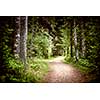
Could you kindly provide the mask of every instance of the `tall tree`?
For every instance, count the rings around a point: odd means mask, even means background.
[[[73,39],[72,35],[73,37],[72,28],[72,22],[71,20],[70,27],[70,54],[72,58],[73,56],[73,49],[72,46],[73,48],[72,39],[73,41],[72,37]]]
[[[75,52],[75,57],[77,62],[79,58],[79,56],[78,46],[77,37],[77,33],[76,28],[77,30],[76,18],[74,18],[74,40]]]
[[[18,56],[19,56],[20,48],[20,16],[17,16],[15,19],[15,35],[13,39],[14,39],[14,44],[13,42],[14,46],[14,54]]]
[[[85,57],[85,52],[86,48],[85,43],[85,38],[84,31],[81,33],[82,37],[82,57]]]
[[[20,26],[21,24],[20,33],[20,58],[24,64],[25,65],[25,69],[26,67],[27,57],[26,59],[27,55],[27,48],[26,44],[27,40],[27,36],[28,26],[27,27],[28,23],[27,25],[28,21],[28,17],[27,16],[24,16],[20,17]]]

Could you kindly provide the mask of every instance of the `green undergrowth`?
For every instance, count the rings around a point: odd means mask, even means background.
[[[48,64],[44,61],[37,59],[33,60],[29,60],[29,72],[32,71],[33,71],[34,75],[33,75],[35,79],[36,82],[41,82],[41,81],[43,77],[48,71],[49,69],[48,68]],[[34,70],[31,70],[32,69]]]
[[[48,72],[48,68],[47,63],[39,60],[31,60],[29,59],[27,64],[27,68],[28,69],[24,70],[24,65],[21,63],[22,62],[16,59],[10,58],[9,57],[7,67],[3,69],[2,70],[3,73],[2,74],[0,77],[0,81],[3,82],[19,82],[17,83],[24,82],[30,82],[28,83],[32,82],[36,83],[34,82],[40,82],[45,74]]]
[[[97,66],[96,66],[92,63],[91,63],[86,59],[80,59],[77,61],[76,62],[74,58],[65,58],[64,62],[68,64],[70,64],[79,69],[81,72],[86,73],[90,73],[94,71],[97,71],[98,70]]]
[[[100,75],[99,68],[92,63],[91,63],[86,59],[82,58],[84,59],[80,59],[76,62],[74,58],[65,58],[64,62],[68,64],[70,64],[80,70],[80,72],[82,72],[85,76],[86,78],[87,76],[86,82],[91,83],[91,82],[95,83],[100,82],[100,78],[99,77]]]
[[[87,75],[87,79],[89,80],[86,80],[90,83],[93,82],[97,82],[95,83],[100,82],[100,77],[99,79],[100,74],[99,67],[98,67],[92,63],[88,61],[90,60],[86,59],[83,58],[82,60],[82,58],[80,59],[76,62],[74,58],[65,58],[64,62],[68,64],[70,64],[80,70],[80,72],[82,72],[86,77]]]

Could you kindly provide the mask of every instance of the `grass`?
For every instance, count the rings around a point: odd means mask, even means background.
[[[33,77],[35,78],[35,82],[41,82],[41,81],[43,77],[48,71],[48,64],[46,62],[39,59],[35,59],[35,60],[32,61],[31,59],[29,62],[29,69],[27,70],[29,74],[30,73],[33,73]],[[31,71],[32,71],[33,72],[31,72]]]
[[[70,64],[74,66],[75,67],[81,71],[79,72],[82,72],[87,78],[87,82],[93,83],[93,82],[97,83],[100,82],[100,77],[99,79],[100,73],[98,67],[89,62],[87,59],[79,59],[78,63],[77,61],[76,63],[75,59],[71,58],[65,58],[64,62],[68,64]]]
[[[11,58],[8,60],[8,67],[4,67],[4,69],[0,70],[1,74],[0,72],[0,82],[9,82],[7,83],[11,82],[9,83],[15,82],[15,83],[19,82],[17,83],[22,82],[35,83],[36,81],[36,83],[41,81],[43,77],[48,71],[48,67],[47,63],[40,60],[36,60],[28,59],[27,70],[24,70],[24,65],[18,60]]]
[[[97,66],[96,66],[91,63],[86,59],[79,59],[79,61],[77,63],[74,58],[65,58],[64,62],[68,64],[72,64],[74,67],[78,68],[81,72],[85,73],[89,73],[95,70],[96,68],[97,70]]]

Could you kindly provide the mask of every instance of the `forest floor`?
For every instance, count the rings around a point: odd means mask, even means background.
[[[43,79],[43,83],[83,83],[88,82],[92,79],[94,78],[92,77],[96,77],[92,75],[88,75],[81,72],[78,68],[73,66],[74,65],[69,64],[65,64],[64,61],[63,63],[64,57],[60,56],[60,57],[55,58],[51,60],[48,60],[49,72],[45,75]]]

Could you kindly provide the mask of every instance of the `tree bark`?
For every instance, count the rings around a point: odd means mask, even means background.
[[[22,16],[20,20],[21,27],[20,32],[20,58],[23,63],[24,63],[25,68],[26,70],[26,66],[27,58],[26,60],[27,54],[27,48],[26,44],[27,40],[27,34],[28,28],[27,24],[28,18],[27,16]]]
[[[16,22],[15,29],[15,35],[13,39],[14,39],[14,52],[15,56],[19,57],[20,47],[20,16],[19,16],[15,18],[15,24]]]
[[[82,57],[85,57],[85,49],[86,51],[85,43],[85,39],[84,32],[82,32]]]
[[[81,27],[81,56],[84,57],[85,57],[86,48],[85,43],[85,39],[84,28],[84,24],[82,20]]]
[[[79,57],[78,44],[77,38],[77,34],[76,27],[77,29],[76,24],[76,19],[74,19],[74,41],[75,53],[75,57],[77,62],[79,58]]]
[[[72,58],[73,56],[73,50],[72,45],[73,47],[72,40],[73,37],[71,36],[73,35],[72,30],[72,23],[71,21],[70,28],[70,54]]]

